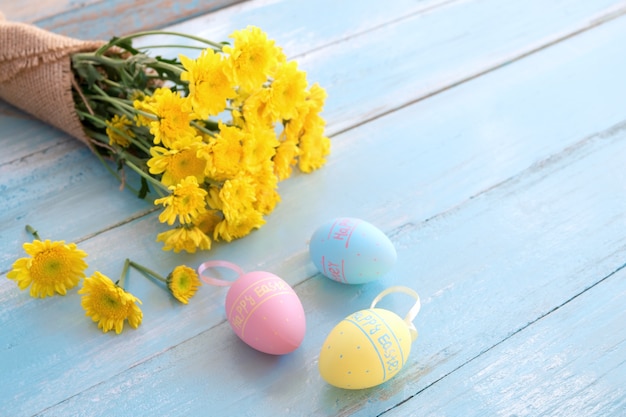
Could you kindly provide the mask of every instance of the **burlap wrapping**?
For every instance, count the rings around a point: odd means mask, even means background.
[[[79,139],[91,147],[91,143],[86,135],[76,114],[72,92],[71,55],[78,52],[93,51],[105,43],[101,41],[83,41],[45,31],[32,25],[6,21],[0,12],[0,98],[44,121]]]

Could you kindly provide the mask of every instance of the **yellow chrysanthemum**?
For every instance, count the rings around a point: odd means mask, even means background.
[[[121,333],[126,319],[131,327],[136,328],[141,324],[143,316],[142,312],[136,303],[142,304],[140,300],[117,285],[106,276],[96,271],[92,277],[85,279],[83,287],[77,292],[84,295],[80,301],[86,316],[91,317],[93,321],[98,323],[98,327],[105,333],[114,329],[117,334]]]
[[[326,94],[325,90],[315,83],[307,94],[306,100],[297,107],[297,116],[286,122],[281,137],[281,141],[274,159],[276,175],[282,180],[288,177],[291,173],[291,167],[298,157],[298,166],[304,172],[309,172],[322,166],[325,162],[324,157],[330,153],[330,140],[324,136],[325,120],[318,115],[322,111]]]
[[[192,103],[194,112],[202,119],[218,114],[226,108],[228,99],[234,98],[236,94],[225,72],[227,64],[222,55],[210,49],[205,49],[195,61],[182,55],[179,57],[186,71],[181,74],[181,80],[189,82],[189,97]]]
[[[324,135],[323,122],[319,116],[315,115],[309,120],[309,124],[300,139],[299,147],[301,152],[299,156],[298,165],[299,169],[303,172],[308,173],[319,168],[324,165],[326,161],[325,157],[330,153],[330,139]]]
[[[323,108],[327,92],[316,83],[308,91],[305,101],[297,107],[298,115],[289,121],[290,128],[294,128],[293,133],[297,135],[302,135],[301,129],[310,129],[312,125],[325,126],[325,121],[318,117]],[[292,133],[288,127],[287,132],[288,135]]]
[[[298,69],[296,61],[291,61],[279,67],[276,76],[269,89],[270,98],[267,105],[267,109],[273,121],[288,120],[298,116],[298,106],[305,102],[308,93],[306,89],[307,87],[306,73]]]
[[[245,132],[241,129],[237,127],[229,126],[219,123],[219,133],[209,143],[208,147],[199,151],[199,155],[207,161],[205,174],[216,181],[223,181],[227,179],[235,177],[241,170],[241,163],[243,155],[243,149],[242,144],[245,138]]]
[[[225,219],[217,225],[214,231],[214,238],[224,240],[228,242],[248,235],[252,230],[260,228],[265,222],[261,213],[255,210],[250,210],[244,213],[244,216],[234,220]]]
[[[190,226],[186,225],[164,232],[158,234],[156,241],[164,242],[163,250],[167,251],[172,250],[176,253],[178,253],[183,250],[189,253],[195,253],[197,249],[204,250],[209,250],[211,247],[211,240],[201,229],[195,226]]]
[[[253,178],[252,177],[255,191],[255,200],[253,203],[253,208],[260,213],[265,215],[271,213],[280,200],[280,196],[277,191],[278,179],[274,172],[274,164],[270,161],[265,161],[261,168],[256,172]]]
[[[65,295],[68,289],[75,287],[81,278],[85,277],[86,263],[83,259],[88,255],[73,243],[67,244],[63,241],[35,240],[31,243],[24,243],[23,248],[30,258],[21,258],[15,261],[6,277],[16,281],[20,289],[24,290],[30,286],[30,296],[43,298],[56,294]]]
[[[206,159],[198,156],[198,151],[207,145],[199,137],[194,142],[178,141],[174,149],[172,149],[156,146],[151,147],[150,152],[152,158],[147,161],[150,174],[162,174],[161,181],[164,185],[169,186],[177,184],[185,178],[189,176],[195,177],[198,183],[202,183],[205,178]]]
[[[153,121],[158,119],[154,111],[153,106],[156,100],[151,96],[142,95],[133,99],[133,105],[134,108],[139,111],[135,116],[135,122],[137,126],[143,126],[150,127],[150,125]]]
[[[291,120],[285,127],[285,128],[281,134],[281,138],[280,143],[276,150],[275,156],[273,158],[274,168],[274,172],[279,181],[289,178],[292,172],[292,166],[296,164],[297,160],[296,159],[299,153],[298,143],[299,137],[299,131],[294,134],[288,134],[288,130],[293,125]]]
[[[210,189],[208,200],[211,207],[222,211],[226,219],[237,222],[236,220],[244,213],[252,209],[256,198],[254,184],[252,178],[246,175],[240,175],[235,178],[225,181],[221,189]]]
[[[188,304],[189,299],[194,296],[201,284],[200,280],[195,270],[184,265],[181,265],[174,268],[174,270],[167,276],[167,286],[173,296],[183,304]]]
[[[207,200],[211,208],[219,210],[223,213],[224,219],[216,225],[214,232],[214,239],[223,239],[227,241],[242,237],[264,224],[263,214],[254,207],[257,200],[256,193],[255,183],[252,177],[242,174],[233,179],[225,181],[221,189],[211,188]]]
[[[314,83],[309,89],[306,94],[306,103],[310,111],[316,113],[320,113],[324,107],[324,104],[328,95],[327,91],[317,83]]]
[[[275,41],[268,39],[267,34],[257,27],[249,26],[246,29],[235,31],[230,37],[234,39],[234,46],[224,46],[223,51],[229,55],[228,62],[230,66],[230,70],[229,74],[233,83],[242,88],[249,91],[259,88],[268,78],[271,75],[278,64],[286,60],[285,56],[281,48],[275,45]]]
[[[207,235],[211,235],[214,231],[215,227],[219,222],[223,220],[223,216],[219,210],[211,209],[198,216],[194,223],[195,226]]]
[[[156,90],[151,98],[134,102],[135,107],[141,110],[149,112],[155,115],[158,119],[149,121],[150,132],[154,137],[154,144],[158,144],[163,143],[164,147],[172,148],[174,143],[178,140],[196,136],[196,131],[190,124],[194,119],[191,107],[191,103],[187,98],[183,97],[167,88],[161,88]]]
[[[162,204],[165,208],[159,216],[160,222],[172,225],[177,219],[184,224],[192,223],[195,218],[206,211],[205,197],[207,193],[205,190],[199,187],[197,179],[193,176],[189,176],[176,185],[168,187],[171,192],[169,196],[155,200],[155,205]]]
[[[272,115],[268,110],[268,103],[271,97],[269,88],[264,87],[255,91],[247,97],[241,106],[241,114],[246,123],[265,126],[272,127],[274,122]]]
[[[128,119],[126,115],[118,116],[120,115],[114,115],[113,119],[105,121],[106,127],[106,133],[109,138],[109,145],[118,145],[124,148],[130,146],[130,141],[129,137],[134,138],[135,136],[134,132],[129,127],[133,125],[132,121]]]
[[[242,166],[249,172],[254,173],[262,169],[266,162],[271,160],[276,153],[276,149],[279,143],[274,130],[264,127],[246,124],[244,131],[245,135],[242,148]]]

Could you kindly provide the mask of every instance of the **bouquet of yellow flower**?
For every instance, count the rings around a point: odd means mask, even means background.
[[[81,122],[81,132],[69,132],[86,142],[109,170],[124,186],[143,198],[152,192],[157,198],[153,202],[162,208],[158,221],[173,227],[157,236],[167,250],[194,252],[198,249],[210,249],[212,240],[230,241],[244,236],[265,223],[264,216],[271,212],[280,199],[277,189],[278,182],[289,177],[295,167],[306,174],[322,166],[330,149],[330,142],[324,133],[325,122],[320,115],[327,94],[318,84],[309,85],[305,74],[260,28],[248,27],[231,34],[232,43],[219,43],[185,34],[161,31],[143,32],[113,39],[107,43],[75,43],[62,39],[70,45],[72,110]],[[199,56],[193,58],[183,55],[174,58],[154,57],[132,45],[133,39],[154,34],[189,38],[201,44]],[[15,100],[3,94],[14,83],[0,78],[0,96],[15,104]],[[16,60],[0,55],[0,70],[4,61],[15,64]],[[29,106],[17,103],[18,107],[30,111]],[[66,130],[64,123],[52,123]],[[3,32],[0,16],[0,39]]]

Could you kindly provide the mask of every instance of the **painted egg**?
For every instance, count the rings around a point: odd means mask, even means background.
[[[328,278],[342,283],[353,284],[360,284],[372,281],[381,277],[391,269],[395,263],[397,256],[395,248],[390,240],[382,231],[366,221],[354,218],[345,217],[335,219],[319,227],[312,236],[309,246],[310,257],[317,269]]]
[[[326,339],[322,347],[319,358],[319,370],[322,377],[325,381],[334,386],[347,389],[360,389],[372,387],[381,384],[395,376],[402,369],[408,358],[411,349],[412,339],[409,329],[404,321],[394,313],[385,309],[375,308],[362,310],[347,317],[335,326]]]
[[[243,274],[233,283],[227,294],[225,303],[227,319],[235,333],[248,345],[264,353],[279,355],[290,353],[299,347],[304,337],[306,327],[304,310],[300,300],[294,290],[283,280],[277,276],[268,272],[257,271]]]

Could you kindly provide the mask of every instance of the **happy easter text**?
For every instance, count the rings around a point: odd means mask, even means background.
[[[240,329],[253,309],[258,305],[264,302],[264,298],[268,298],[277,293],[288,291],[289,285],[283,281],[275,280],[268,280],[258,284],[247,291],[241,296],[234,309],[234,315],[232,316],[230,321],[232,325],[238,329]]]
[[[370,339],[376,347],[378,351],[383,353],[386,370],[391,373],[398,371],[402,365],[398,357],[398,351],[399,347],[394,341],[395,339],[386,325],[380,320],[372,314],[365,314],[366,312],[362,311],[353,314],[351,317],[370,337]]]

